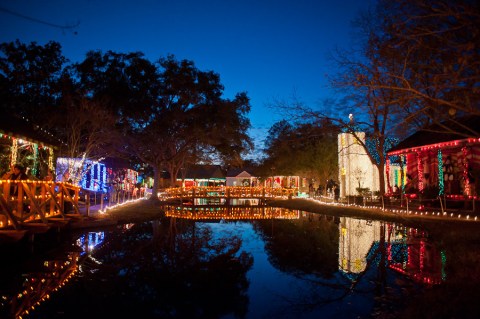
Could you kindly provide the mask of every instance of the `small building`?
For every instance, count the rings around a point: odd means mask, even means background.
[[[56,164],[56,181],[59,182],[63,181],[65,175],[68,171],[69,177],[73,184],[81,187],[82,189],[92,191],[92,192],[107,193],[107,169],[105,164],[87,159],[59,157]]]
[[[254,176],[251,169],[245,168],[234,168],[227,171],[226,176],[226,186],[237,186],[250,187],[254,187],[259,185],[259,181],[258,177]]]
[[[300,177],[298,176],[290,176],[274,175],[276,176],[271,176],[266,178],[264,182],[264,186],[266,187],[279,188],[295,188],[299,189],[300,187]],[[302,179],[302,181],[305,180],[306,182],[306,179]],[[302,185],[304,184],[303,182]]]
[[[210,186],[226,186],[226,173],[222,170],[220,165],[209,165],[199,164],[197,165],[192,165],[186,168],[182,169],[177,177],[177,183],[183,187],[197,187],[201,186],[205,187]]]
[[[461,126],[456,127],[450,126],[455,133],[442,133],[433,126],[428,129],[416,132],[391,149],[387,153],[387,176],[393,161],[401,165],[404,169],[405,179],[398,179],[402,183],[400,186],[404,193],[418,193],[435,197],[439,195],[445,195],[451,198],[475,197],[478,195],[480,174],[480,136],[466,137],[480,128],[480,117],[474,116],[460,120]],[[391,178],[388,183],[392,184]]]

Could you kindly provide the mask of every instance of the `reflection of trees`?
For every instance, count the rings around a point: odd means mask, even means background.
[[[306,213],[306,217],[303,217],[298,220],[282,220],[260,221],[256,222],[256,229],[260,232],[266,243],[266,250],[272,265],[280,270],[294,274],[311,273],[318,274],[327,277],[332,276],[337,270],[337,256],[339,240],[338,231],[338,227],[333,219],[322,215]]]
[[[102,263],[88,275],[88,281],[79,282],[74,296],[67,299],[75,302],[75,309],[98,309],[98,316],[103,315],[138,318],[217,318],[230,313],[240,317],[245,315],[248,304],[246,293],[248,282],[245,275],[253,263],[251,256],[239,250],[241,245],[240,239],[236,237],[222,238],[214,238],[208,225],[200,227],[191,221],[166,218],[160,221],[135,225],[115,238],[110,237],[105,245],[94,253],[94,258]],[[62,308],[66,300],[55,299],[56,307]],[[102,313],[103,309],[108,309],[109,313]],[[92,313],[83,311],[83,316]],[[76,314],[66,313],[66,317]]]

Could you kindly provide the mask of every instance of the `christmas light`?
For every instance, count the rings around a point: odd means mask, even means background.
[[[443,195],[444,193],[444,181],[443,166],[443,162],[442,153],[441,149],[439,149],[437,154],[438,164],[438,175],[439,191],[439,195]]]
[[[418,180],[418,189],[421,193],[424,189],[424,185],[423,178],[424,173],[423,168],[422,154],[421,152],[417,152],[417,162]]]

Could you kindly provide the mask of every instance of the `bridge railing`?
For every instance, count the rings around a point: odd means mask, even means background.
[[[48,223],[48,218],[57,217],[65,218],[67,212],[65,210],[67,203],[71,203],[71,210],[80,216],[78,202],[80,188],[72,184],[62,182],[27,180],[0,180],[0,229],[8,228],[21,229],[25,223],[36,221],[40,221],[43,223]]]
[[[177,199],[194,198],[215,198],[238,199],[260,199],[284,197],[292,197],[297,195],[299,189],[293,188],[280,188],[258,187],[220,186],[222,187],[180,187],[164,189],[161,193],[162,198],[171,199],[179,198]]]

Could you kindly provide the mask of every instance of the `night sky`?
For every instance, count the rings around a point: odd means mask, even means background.
[[[266,131],[283,116],[267,106],[276,100],[287,100],[294,95],[308,106],[315,107],[322,99],[334,96],[325,76],[335,72],[334,64],[328,57],[335,47],[346,47],[351,43],[352,21],[360,10],[366,10],[375,0],[352,0],[340,1],[308,0],[250,0],[246,1],[212,0],[199,1],[187,0],[138,0],[134,1],[118,0],[0,0],[0,42],[9,42],[17,39],[26,44],[34,41],[41,45],[53,40],[61,43],[63,55],[73,62],[81,62],[89,50],[113,51],[121,53],[141,51],[152,61],[172,53],[178,59],[191,59],[200,70],[212,70],[220,75],[225,98],[233,98],[236,93],[245,91],[251,99],[252,108],[250,117],[253,128],[250,133],[260,148]]]

